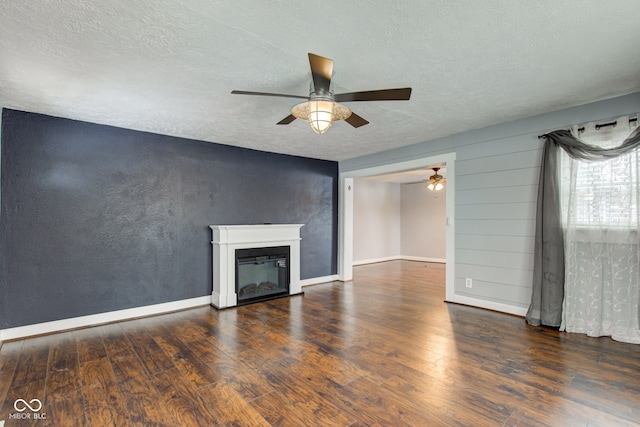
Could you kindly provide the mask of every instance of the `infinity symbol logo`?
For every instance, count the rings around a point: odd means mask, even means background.
[[[33,412],[38,412],[42,408],[42,404],[40,400],[38,399],[33,399],[28,402],[23,399],[17,399],[14,403],[14,409],[19,412],[23,412],[24,411],[28,408]],[[35,401],[37,404],[37,408],[35,408],[29,404],[33,404]],[[23,405],[20,409],[18,406],[19,403],[22,403]]]

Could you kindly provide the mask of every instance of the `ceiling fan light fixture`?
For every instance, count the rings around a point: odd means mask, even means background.
[[[349,108],[337,103],[330,99],[312,99],[312,100],[296,105],[292,108],[291,113],[296,118],[309,122],[314,132],[321,134],[327,131],[333,122],[343,120],[347,118],[352,114]]]
[[[446,180],[443,176],[438,174],[438,170],[441,168],[433,168],[434,172],[434,175],[430,176],[429,179],[428,183],[426,186],[426,188],[432,191],[439,191],[443,189],[444,188],[444,184]]]
[[[314,132],[321,134],[327,131],[331,125],[333,120],[333,111],[334,103],[329,101],[309,101],[309,113],[308,120]]]

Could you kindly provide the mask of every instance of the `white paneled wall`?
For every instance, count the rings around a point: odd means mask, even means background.
[[[353,262],[373,260],[382,260],[397,256],[400,252],[400,222],[401,218],[400,209],[400,185],[363,179],[357,179],[354,183],[353,201],[354,205],[353,218]]]
[[[476,130],[470,131],[385,152],[340,162],[340,172],[346,172],[455,152],[455,294],[463,298],[466,303],[518,313],[524,313],[530,302],[535,224],[535,208],[542,150],[542,142],[537,136],[547,131],[564,128],[574,124],[597,120],[603,120],[640,111],[640,92],[629,95]],[[465,287],[465,277],[473,280],[472,288]]]
[[[528,308],[533,266],[533,239],[535,231],[535,210],[542,149],[542,141],[531,135],[480,142],[456,148],[456,189],[461,197],[456,198],[456,265],[455,292],[459,295],[478,298],[488,298],[494,301],[521,308]],[[474,281],[472,288],[467,288],[464,281],[468,277]],[[490,244],[483,245],[483,240],[489,240]]]
[[[415,184],[405,184],[401,186],[401,254],[404,258],[444,262],[446,255],[446,188],[438,192],[427,190],[422,182]]]

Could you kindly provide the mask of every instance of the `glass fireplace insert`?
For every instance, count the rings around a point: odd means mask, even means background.
[[[236,249],[236,289],[238,305],[267,300],[289,295],[290,272],[289,268],[290,246],[285,246],[274,247],[241,249]]]

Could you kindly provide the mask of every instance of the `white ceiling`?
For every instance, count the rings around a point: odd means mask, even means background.
[[[321,159],[340,160],[412,144],[464,131],[629,93],[640,91],[640,56],[638,52],[640,4],[639,0],[458,0],[418,0],[395,2],[384,0],[339,1],[175,0],[4,0],[0,2],[0,106],[171,135]],[[339,121],[324,135],[314,135],[307,123],[297,120],[287,126],[276,126],[278,121],[288,115],[295,99],[230,95],[231,89],[307,95],[310,79],[307,51],[333,59],[335,93],[411,86],[413,91],[411,100],[346,104],[372,123],[358,129]]]

